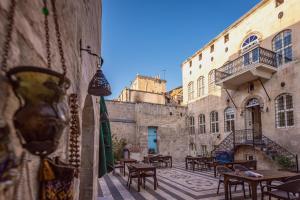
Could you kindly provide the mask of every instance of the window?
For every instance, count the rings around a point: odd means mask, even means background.
[[[194,97],[194,89],[193,82],[190,82],[188,85],[188,100],[192,100]]]
[[[284,3],[284,0],[276,0],[276,7],[277,7]]]
[[[258,38],[256,35],[251,35],[246,39],[245,39],[242,45],[242,49],[245,49],[250,47],[254,45],[259,43]]]
[[[210,132],[213,133],[218,133],[219,131],[219,125],[218,112],[214,111],[213,110],[210,114]]]
[[[201,145],[201,149],[202,155],[207,155],[207,145]]]
[[[204,96],[204,77],[202,76],[200,76],[197,81],[197,96],[200,97]]]
[[[287,63],[291,61],[292,61],[292,34],[291,30],[286,30],[281,32],[274,37],[272,42],[273,50],[276,53],[277,65],[282,65],[283,63]]]
[[[194,117],[192,116],[190,117],[189,118],[189,134],[195,134],[195,128]]]
[[[193,60],[189,61],[189,66],[192,67],[192,61]]]
[[[210,46],[210,51],[211,53],[214,52],[214,44]]]
[[[293,98],[290,94],[281,94],[281,95],[277,97],[275,101],[276,119],[276,127],[279,128],[283,128],[293,126],[294,124]]]
[[[208,75],[208,90],[210,94],[212,92],[215,91],[216,87],[215,80],[215,70],[211,70]]]
[[[198,117],[199,131],[198,129],[199,133],[199,134],[203,134],[206,133],[205,122],[205,115],[204,114],[200,114]]]
[[[199,56],[199,61],[203,60],[202,59],[202,53],[200,53]]]
[[[225,127],[224,125],[225,132],[229,132],[234,131],[235,116],[235,112],[233,108],[229,107],[226,109],[225,109],[224,113]]]
[[[224,37],[224,43],[227,43],[229,40],[229,34],[226,34]]]

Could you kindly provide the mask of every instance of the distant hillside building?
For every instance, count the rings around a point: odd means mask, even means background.
[[[171,90],[166,93],[166,104],[173,105],[181,105],[183,102],[183,91],[182,86],[180,86]]]
[[[125,102],[129,102],[138,103],[142,102],[158,104],[163,104],[163,105],[167,102],[165,101],[166,85],[166,80],[162,80],[159,76],[155,77],[137,75],[136,77],[129,87],[125,87],[121,92],[117,100],[120,101]]]

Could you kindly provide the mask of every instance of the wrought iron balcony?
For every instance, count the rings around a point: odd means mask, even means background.
[[[253,49],[245,53],[241,56],[236,59],[229,62],[224,65],[215,71],[216,84],[221,86],[226,89],[236,89],[239,85],[258,79],[262,79],[266,80],[270,79],[273,73],[277,71],[276,53],[258,46]]]

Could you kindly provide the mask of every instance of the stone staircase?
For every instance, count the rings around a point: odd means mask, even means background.
[[[249,130],[238,130],[231,133],[214,149],[211,153],[213,157],[217,151],[234,151],[237,146],[244,145],[250,145],[254,148],[259,150],[263,152],[271,159],[279,164],[283,168],[292,171],[299,171],[298,160],[298,156],[292,153],[285,148],[280,145],[266,136],[262,135],[261,139],[254,138],[253,131]]]

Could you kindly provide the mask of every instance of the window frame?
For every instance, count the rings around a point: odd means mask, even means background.
[[[204,81],[204,76],[200,76],[197,80],[197,97],[203,97],[204,95],[205,84]]]
[[[214,44],[210,45],[210,53],[213,53],[214,51]]]
[[[220,129],[219,131],[219,119],[218,112],[216,111],[212,111],[210,114],[210,133],[219,133]]]
[[[224,35],[224,43],[230,42],[229,41],[229,33],[228,33]]]
[[[281,66],[292,61],[293,61],[293,39],[292,30],[290,29],[285,29],[274,36],[272,40],[272,49],[276,54],[276,62],[277,66]],[[287,58],[285,55],[287,49],[288,49],[290,48],[291,57],[290,60],[286,61],[286,57]],[[285,45],[285,34],[287,34],[288,33],[290,37],[290,43],[287,45]],[[277,47],[276,46],[278,41],[278,37],[280,37],[281,44],[280,42],[281,48],[277,49],[276,49]]]
[[[205,114],[202,113],[198,115],[198,134],[205,134],[206,132],[205,116]]]
[[[188,101],[190,101],[194,99],[194,83],[192,80],[190,83],[189,81],[188,88]]]
[[[290,93],[284,93],[279,95],[278,95],[275,100],[275,127],[280,129],[285,128],[290,128],[295,126],[294,104],[293,97]],[[288,113],[291,112],[292,112],[292,116],[293,116],[292,120],[292,124],[290,125],[288,125]],[[284,124],[285,125],[281,126],[280,116],[279,118],[279,113],[284,113]],[[291,108],[287,108],[287,98],[288,96],[291,97]],[[283,97],[283,102],[282,106],[284,108],[281,110],[279,110],[280,104],[279,106],[279,102],[278,102],[281,97]]]
[[[231,132],[235,130],[235,109],[231,107],[227,107],[224,111],[224,132]],[[228,115],[226,114],[230,113],[230,115],[233,115],[233,118],[228,118]],[[226,122],[229,122],[229,130],[228,127],[228,123]]]
[[[215,69],[214,69],[210,71],[208,75],[208,88],[209,94],[215,91],[216,90],[215,75]]]
[[[188,118],[189,122],[188,120],[189,126],[189,133],[190,135],[194,135],[195,133],[195,121],[194,116],[191,116]]]

